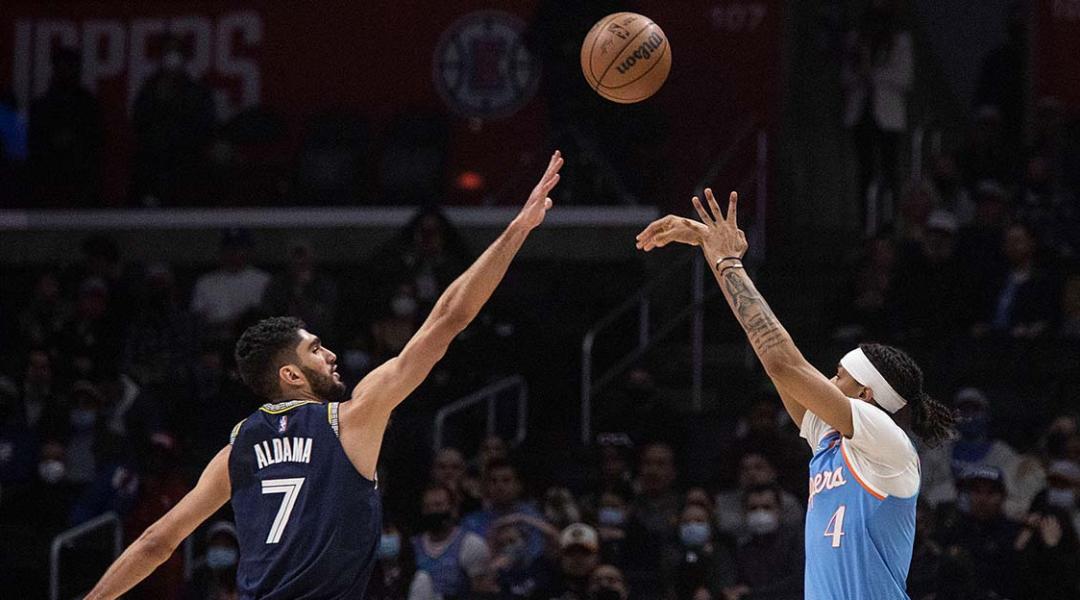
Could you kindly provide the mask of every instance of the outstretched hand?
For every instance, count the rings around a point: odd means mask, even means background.
[[[548,195],[558,182],[560,178],[559,171],[565,162],[557,149],[553,154],[541,179],[532,190],[526,203],[516,219],[527,228],[531,230],[542,223],[547,212],[553,205],[552,199]]]
[[[636,238],[636,247],[647,252],[674,242],[695,246],[701,246],[707,257],[711,260],[728,257],[742,257],[748,246],[744,232],[737,227],[737,195],[734,191],[730,193],[728,211],[725,218],[711,190],[707,187],[704,191],[711,211],[704,208],[698,196],[692,197],[692,203],[701,218],[701,222],[674,215],[668,215],[649,224]]]

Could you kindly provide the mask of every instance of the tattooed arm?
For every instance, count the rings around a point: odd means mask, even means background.
[[[801,426],[805,411],[809,410],[847,437],[853,434],[850,402],[839,389],[805,359],[740,264],[747,247],[745,236],[736,223],[736,192],[730,194],[728,214],[724,217],[710,189],[704,191],[713,215],[704,208],[697,196],[691,200],[703,222],[670,215],[651,223],[637,238],[637,247],[646,251],[675,242],[700,246],[736,318],[744,330],[751,345],[781,397],[787,410],[797,426]]]

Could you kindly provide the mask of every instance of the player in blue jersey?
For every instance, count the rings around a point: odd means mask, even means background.
[[[553,202],[548,195],[558,182],[563,158],[555,151],[544,174],[515,219],[491,245],[439,298],[426,320],[398,356],[377,367],[357,384],[348,398],[336,366],[336,356],[297,320],[281,317],[264,320],[245,331],[235,349],[242,380],[268,403],[234,427],[229,443],[209,463],[194,489],[123,552],[86,598],[92,600],[116,598],[142,580],[171,555],[179,544],[231,497],[240,547],[237,578],[238,598],[268,600],[362,599],[375,559],[382,529],[381,506],[376,487],[376,466],[384,432],[392,410],[420,384],[445,353],[451,341],[473,320],[495,289],[530,232],[542,223]]]
[[[951,435],[953,413],[924,393],[922,372],[912,359],[894,347],[867,343],[843,356],[831,380],[808,363],[755,287],[740,262],[748,243],[736,220],[737,194],[731,193],[726,218],[709,188],[705,190],[709,211],[696,196],[691,200],[702,222],[672,215],[656,220],[637,236],[637,248],[648,251],[674,242],[700,246],[728,302],[778,392],[789,414],[812,449],[805,537],[806,556],[805,597],[810,600],[868,599],[882,600],[907,599],[906,582],[914,541],[916,501],[920,483],[919,458],[906,430],[910,430],[931,445]]]

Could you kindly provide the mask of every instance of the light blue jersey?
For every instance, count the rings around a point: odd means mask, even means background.
[[[906,435],[881,409],[860,401],[852,400],[854,433],[851,439],[845,439],[812,413],[806,412],[801,430],[814,449],[809,471],[809,496],[805,532],[806,567],[805,572],[805,600],[907,600],[906,580],[911,560],[914,537],[918,483],[918,457]]]

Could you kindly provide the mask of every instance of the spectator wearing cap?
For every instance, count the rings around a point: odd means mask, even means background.
[[[230,521],[220,520],[211,524],[206,532],[207,546],[202,561],[198,561],[191,580],[186,586],[184,596],[185,600],[233,600],[237,599],[236,584],[236,573],[239,556],[239,548],[235,526]]]
[[[297,317],[303,320],[311,331],[326,332],[321,335],[331,335],[336,328],[338,293],[338,288],[335,282],[318,267],[314,248],[307,241],[294,241],[288,246],[286,268],[285,272],[273,278],[267,287],[262,300],[263,310],[270,315],[288,315]]]
[[[745,515],[750,532],[749,537],[740,540],[735,549],[736,574],[735,585],[726,587],[721,597],[727,600],[738,600],[742,598],[768,598],[776,600],[795,600],[803,597],[804,547],[802,529],[797,526],[783,523],[781,517],[781,489],[774,484],[761,484],[748,489],[743,497]]]
[[[982,391],[970,387],[959,390],[954,399],[954,406],[958,413],[957,429],[960,434],[959,439],[947,441],[935,448],[923,448],[921,455],[923,497],[933,505],[954,500],[957,496],[956,480],[967,471],[976,467],[991,467],[1003,474],[1003,489],[1008,491],[1004,504],[1004,512],[1012,518],[1021,518],[1026,512],[1032,498],[1044,486],[1045,476],[1036,459],[1019,454],[1004,441],[991,437],[990,432],[992,414],[989,401]]]
[[[946,517],[941,537],[945,546],[958,546],[970,554],[974,562],[978,581],[984,582],[989,590],[1005,597],[1015,597],[1017,577],[1017,552],[1014,546],[1021,527],[1019,522],[1007,516],[1004,510],[1007,493],[1005,478],[1001,470],[996,467],[987,465],[976,465],[968,469],[959,477],[959,493],[955,513]]]
[[[929,214],[921,237],[905,246],[901,251],[898,279],[906,283],[896,289],[900,331],[908,338],[925,339],[939,339],[944,335],[958,333],[965,323],[971,323],[972,316],[965,314],[971,285],[960,265],[956,252],[956,245],[959,226],[956,217],[944,210],[936,209]]]
[[[590,576],[599,564],[599,538],[595,528],[583,523],[575,523],[564,529],[560,536],[559,574],[560,578],[554,598],[558,600],[587,600]]]
[[[203,322],[210,337],[231,337],[233,325],[249,310],[259,306],[271,277],[265,272],[249,264],[250,252],[253,242],[250,232],[241,228],[230,228],[223,232],[221,244],[221,267],[199,277],[195,284],[191,305],[191,309]]]

